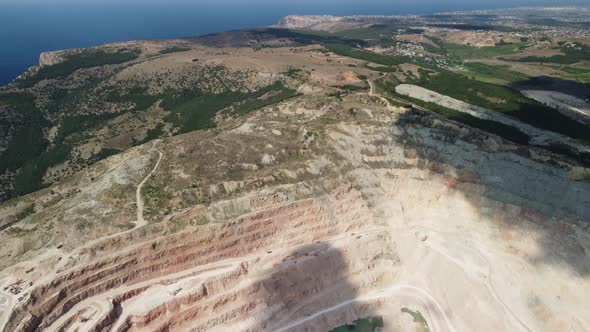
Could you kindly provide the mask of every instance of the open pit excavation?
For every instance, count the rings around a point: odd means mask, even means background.
[[[22,121],[49,126],[38,130],[48,138],[46,149],[26,162],[13,156],[14,145],[0,146],[13,163],[0,174],[0,208],[0,332],[74,331],[329,331],[353,328],[351,324],[377,324],[371,331],[590,331],[590,164],[585,99],[546,90],[523,89],[542,84],[524,74],[556,68],[527,64],[525,56],[553,56],[559,46],[565,57],[569,49],[559,39],[537,42],[537,28],[521,34],[443,25],[438,17],[286,17],[278,26],[177,40],[115,43],[91,49],[44,53],[40,64],[0,91],[0,112],[16,109],[6,140],[14,138]],[[47,116],[43,121],[32,122],[31,108]],[[564,69],[574,74],[583,73],[583,64]],[[62,68],[73,65],[76,69],[63,77]],[[418,58],[410,55],[418,50],[431,52]],[[459,54],[468,60],[452,66]],[[98,56],[100,65],[84,67]],[[502,49],[491,57],[489,46]],[[586,48],[573,44],[578,53]]]
[[[263,331],[327,330],[362,317],[383,316],[385,327],[393,330],[406,320],[402,307],[421,312],[432,331],[501,330],[521,331],[558,330],[585,330],[588,326],[588,307],[582,305],[589,290],[588,228],[581,221],[590,218],[589,184],[570,181],[567,171],[520,155],[510,143],[403,109],[393,114],[370,96],[352,95],[344,101],[358,108],[357,114],[330,112],[313,98],[303,97],[281,104],[278,111],[263,110],[219,134],[191,133],[160,141],[157,148],[167,154],[142,168],[108,167],[112,163],[155,154],[151,142],[96,167],[110,170],[97,177],[141,178],[146,187],[165,185],[185,191],[193,186],[170,174],[194,172],[193,163],[179,163],[183,160],[207,160],[212,155],[227,162],[212,166],[221,171],[241,156],[263,159],[265,154],[274,155],[274,161],[257,170],[250,169],[232,181],[203,176],[200,183],[212,198],[209,204],[196,204],[169,218],[99,240],[70,256],[64,247],[3,270],[4,287],[19,275],[34,283],[17,295],[3,296],[3,331],[147,330],[152,331],[218,330]],[[283,151],[292,144],[308,147],[305,153],[290,159]],[[61,272],[52,271],[53,263],[68,260]],[[338,114],[341,120],[325,126],[323,121]],[[560,200],[550,199],[554,189],[565,194]],[[81,199],[77,193],[60,204]],[[234,144],[255,139],[253,146]],[[281,136],[268,137],[267,132],[279,132]],[[452,145],[448,136],[457,137]],[[67,186],[78,186],[77,179]]]

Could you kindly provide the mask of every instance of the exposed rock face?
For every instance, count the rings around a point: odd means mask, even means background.
[[[278,25],[285,28],[301,29],[306,28],[311,28],[316,25],[323,23],[332,23],[341,21],[345,18],[326,15],[324,16],[316,16],[312,15],[306,16],[291,15],[285,17],[278,22]]]
[[[538,128],[521,122],[513,118],[488,109],[470,104],[438,93],[412,84],[401,84],[396,87],[397,93],[452,109],[486,120],[490,120],[505,124],[517,128],[531,137],[531,142],[538,145],[549,145],[559,143],[569,145],[573,151],[580,150],[590,154],[590,149],[585,145],[581,144],[575,140],[564,136],[564,135],[544,130]]]
[[[45,52],[41,53],[39,60],[39,66],[43,67],[44,66],[49,66],[57,64],[63,61],[64,59],[64,55],[67,53],[63,51],[54,51],[50,52]]]
[[[521,91],[524,95],[541,103],[551,106],[563,114],[585,124],[590,125],[590,104],[586,101],[564,93],[554,91],[532,90],[525,90]]]
[[[165,155],[146,186],[144,198],[148,226],[96,236],[104,226],[101,222],[89,223],[78,239],[50,240],[37,248],[46,254],[14,252],[6,231],[0,238],[8,262],[18,255],[32,259],[5,270],[0,278],[7,285],[16,276],[35,283],[24,288],[21,300],[9,296],[3,317],[4,331],[110,330],[115,331],[271,331],[328,330],[359,318],[383,315],[386,330],[408,328],[402,307],[420,311],[433,331],[509,331],[522,329],[535,331],[584,330],[589,314],[586,296],[590,291],[590,235],[587,222],[590,218],[590,183],[571,181],[568,165],[539,150],[524,150],[495,137],[440,120],[426,113],[386,110],[377,98],[354,94],[342,101],[305,96],[259,112],[217,132],[195,132],[165,140],[154,146]],[[68,188],[93,187],[93,210],[133,223],[133,216],[114,207],[132,204],[134,186],[152,169],[156,158],[151,143],[106,160],[91,171],[92,185],[83,176],[55,189],[63,195],[17,225],[23,228],[33,217],[44,218],[66,206],[82,205],[90,199],[88,189],[79,194],[62,194]],[[116,178],[122,193],[120,202],[100,199],[112,190]],[[64,224],[56,224],[53,230],[45,226],[43,237],[57,239]],[[44,202],[51,193],[38,193],[32,199]],[[264,155],[273,156],[272,162],[263,163]]]

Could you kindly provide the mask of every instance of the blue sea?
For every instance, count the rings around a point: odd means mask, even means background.
[[[324,14],[343,15],[366,14],[389,15],[413,13],[419,14],[445,11],[478,9],[528,5],[568,5],[585,4],[588,0],[418,0],[409,1],[401,0],[223,0],[212,1],[194,0],[6,0],[0,0],[0,85],[8,83],[30,66],[37,64],[40,53],[44,51],[93,46],[115,41],[185,37],[236,29],[264,26],[276,23],[281,17],[291,14]]]

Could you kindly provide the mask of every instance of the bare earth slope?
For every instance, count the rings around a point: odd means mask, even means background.
[[[584,331],[589,325],[590,260],[589,255],[590,184],[572,181],[565,165],[556,168],[546,157],[531,151],[526,153],[500,139],[444,122],[427,114],[383,107],[379,98],[360,93],[339,100],[322,96],[305,95],[230,123],[223,130],[191,133],[163,140],[156,145],[162,156],[161,164],[151,142],[100,163],[63,184],[21,199],[45,203],[39,212],[2,231],[3,288],[20,279],[23,290],[18,295],[2,292],[2,323],[5,331],[122,330],[178,331],[193,330],[246,331],[327,330],[362,317],[383,316],[386,330],[412,330],[417,326],[401,308],[420,311],[433,331]],[[142,192],[146,225],[133,229],[136,186],[147,178]],[[128,224],[129,232],[106,228],[99,215]],[[87,221],[81,230],[75,220],[67,221],[73,210]],[[50,223],[52,214],[65,216],[56,224]],[[1,213],[11,213],[12,205],[3,205]],[[114,200],[113,189],[121,194]]]

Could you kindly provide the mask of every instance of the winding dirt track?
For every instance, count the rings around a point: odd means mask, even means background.
[[[396,108],[392,106],[389,100],[381,95],[382,94],[377,93],[373,82],[371,80],[367,80],[368,83],[370,87],[368,94],[370,96],[376,97],[380,99],[383,103],[386,108],[391,111],[395,111],[397,109]]]
[[[157,152],[159,156],[157,161],[153,168],[138,185],[136,191],[136,203],[137,209],[136,213],[137,219],[135,223],[135,227],[129,230],[96,239],[68,253],[70,257],[74,256],[83,249],[88,248],[102,241],[112,238],[118,237],[131,232],[138,228],[145,226],[147,223],[143,216],[144,208],[141,192],[144,185],[148,181],[158,168],[163,158],[163,153],[156,148],[157,140],[153,142],[152,149]],[[84,302],[96,308],[95,313],[91,316],[98,316],[107,311],[113,305],[108,301],[86,301]],[[0,318],[4,319],[8,316],[3,309],[12,309],[13,301],[12,297],[0,295]],[[67,260],[62,260],[50,274],[38,282],[43,283],[53,278],[59,274]],[[85,326],[89,328],[92,327],[93,320],[89,320],[81,327],[83,331]],[[67,318],[71,318],[71,315],[64,315],[59,320],[62,324]],[[107,172],[113,171],[117,167],[121,166],[121,162],[115,166],[109,169]],[[2,327],[7,323],[0,320],[0,327]],[[123,160],[123,163],[127,161],[128,158]],[[73,311],[76,315],[79,311]]]
[[[454,257],[452,253],[449,253],[449,239],[461,237],[460,233],[444,231],[430,227],[417,226],[415,227],[392,227],[391,232],[397,233],[407,231],[415,233],[428,232],[430,240],[426,244],[431,250],[435,251],[451,263],[453,263],[467,273],[480,273],[485,276],[485,285],[488,289],[488,291],[495,301],[502,306],[505,312],[520,328],[523,331],[531,332],[533,330],[527,326],[501,297],[493,284],[494,269],[489,257],[484,253],[493,251],[494,249],[485,247],[480,244],[468,240],[464,243],[459,241],[453,241],[453,245],[460,247],[465,251],[478,257],[483,264],[477,268],[473,266],[468,266],[457,257]],[[440,237],[434,236],[439,234]],[[434,331],[439,331],[435,328]]]
[[[352,304],[358,303],[369,302],[391,297],[408,298],[408,302],[422,302],[424,306],[433,305],[435,314],[430,313],[427,317],[443,317],[443,321],[435,320],[428,321],[429,326],[432,328],[432,331],[447,331],[454,332],[456,331],[446,315],[442,306],[437,302],[435,298],[422,288],[410,285],[398,284],[384,289],[380,289],[359,297],[346,301],[340,303],[331,307],[321,310],[310,316],[294,321],[287,325],[277,329],[273,332],[280,332],[292,330],[305,323],[321,316],[335,311]],[[445,329],[439,324],[444,323]]]
[[[154,141],[152,149],[156,151],[159,155],[158,159],[154,167],[151,171],[141,182],[138,186],[136,190],[136,201],[137,211],[136,216],[135,229],[146,225],[147,223],[143,217],[144,209],[143,201],[142,199],[141,192],[144,185],[158,168],[160,164],[163,157],[163,153],[156,148],[157,141]]]

